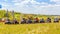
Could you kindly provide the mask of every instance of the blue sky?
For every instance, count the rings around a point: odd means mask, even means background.
[[[60,0],[0,0],[0,5],[3,7],[1,8],[0,9],[4,9],[7,10],[7,9],[11,11],[13,10],[17,12],[25,13],[32,14],[39,14],[52,15],[60,15]]]

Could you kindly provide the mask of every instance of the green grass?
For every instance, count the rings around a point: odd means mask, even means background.
[[[11,25],[0,23],[0,34],[60,34],[60,23],[50,23],[38,24],[15,24],[17,25],[13,24],[15,25],[11,24]]]

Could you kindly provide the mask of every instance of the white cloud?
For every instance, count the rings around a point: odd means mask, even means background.
[[[55,5],[49,4],[44,2],[40,3],[33,0],[26,0],[21,2],[20,4],[19,2],[15,3],[16,6],[18,6],[17,8],[19,8],[15,10],[19,10],[19,11],[22,11],[22,13],[34,13],[34,14],[49,14],[50,15],[53,14],[54,15],[58,13],[59,14],[60,10],[59,10],[60,5],[59,4],[55,4]],[[27,4],[28,4],[30,1],[31,5],[28,6]],[[32,6],[32,8],[30,7],[30,8],[27,7]],[[57,9],[59,12],[57,12]],[[36,5],[37,4],[37,5]],[[20,9],[20,10],[19,9]]]
[[[11,2],[17,3],[18,2],[19,3],[23,1],[26,1],[24,0],[14,0]]]
[[[51,0],[49,1],[59,2],[60,0]]]
[[[58,4],[59,0],[50,0],[56,2],[56,4],[54,5],[43,2],[40,3],[33,0],[14,0],[11,2],[14,2],[14,5],[10,5],[7,3],[2,3],[4,9],[5,8],[6,9],[18,11],[24,13],[28,13],[41,14],[50,14],[48,15],[53,14],[53,15],[56,14],[60,15],[60,8],[59,10],[60,6],[59,2]],[[58,12],[57,13],[57,11],[58,11]]]
[[[56,5],[60,5],[60,0],[50,0],[56,3]]]
[[[40,3],[33,0],[30,2],[33,4],[40,4]]]

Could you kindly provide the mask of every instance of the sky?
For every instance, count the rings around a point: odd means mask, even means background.
[[[25,13],[30,14],[38,14],[51,15],[60,15],[60,0],[0,0],[0,5],[3,7],[1,8],[0,9],[4,9],[7,10],[7,9],[11,11],[13,10],[17,12]]]

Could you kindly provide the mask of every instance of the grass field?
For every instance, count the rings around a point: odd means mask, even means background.
[[[40,24],[42,23],[36,24],[13,24],[15,25],[11,24],[11,25],[0,23],[0,34],[60,34],[60,23],[46,23],[42,24],[44,23]]]

